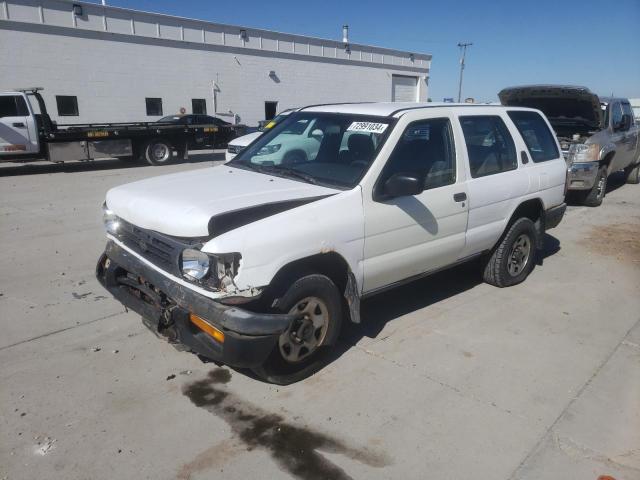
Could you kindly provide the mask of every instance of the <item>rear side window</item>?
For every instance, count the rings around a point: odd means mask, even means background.
[[[508,115],[514,123],[525,142],[532,158],[533,162],[542,162],[554,159],[559,158],[559,154],[554,136],[541,116],[537,112],[523,111],[509,111]]]
[[[22,96],[14,95],[8,96],[0,96],[0,118],[3,117],[27,116],[29,115],[25,100]]]
[[[414,174],[419,178],[424,178],[424,190],[453,184],[456,178],[454,145],[450,123],[447,118],[415,121],[407,126],[386,165],[382,175],[382,183],[396,173]]]
[[[516,149],[512,138],[502,119],[498,116],[461,116],[460,121],[463,131],[468,154],[471,174],[473,178],[496,174],[516,169],[517,165]]]

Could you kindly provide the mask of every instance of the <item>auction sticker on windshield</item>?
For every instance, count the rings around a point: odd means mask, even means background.
[[[347,131],[356,131],[372,133],[377,133],[379,134],[384,132],[389,125],[384,123],[364,122],[353,122],[347,129]]]

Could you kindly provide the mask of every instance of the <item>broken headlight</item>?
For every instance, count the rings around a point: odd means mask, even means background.
[[[106,206],[106,203],[104,203],[102,208],[103,210],[103,221],[105,228],[107,232],[115,235],[118,231],[120,227],[120,220],[118,216]]]
[[[207,254],[197,249],[189,248],[182,251],[180,263],[181,272],[186,279],[202,286],[210,290],[226,290],[230,287],[234,287],[234,278],[237,274],[239,266],[240,256],[238,253],[223,254]]]
[[[207,254],[195,249],[184,249],[181,256],[180,267],[182,273],[185,278],[198,281],[203,279],[209,272],[210,266],[210,260]]]

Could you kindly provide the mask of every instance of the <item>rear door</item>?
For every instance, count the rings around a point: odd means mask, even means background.
[[[25,99],[22,94],[12,93],[0,94],[0,155],[11,155],[32,154],[38,152],[38,145],[37,132],[34,119],[30,113]]]
[[[515,142],[507,126],[508,118],[505,112],[479,108],[466,110],[469,114],[459,115],[459,122],[464,136],[470,177],[468,181],[469,199],[469,217],[464,256],[491,249],[500,237],[510,216],[521,200],[531,190],[529,176],[521,171]]]

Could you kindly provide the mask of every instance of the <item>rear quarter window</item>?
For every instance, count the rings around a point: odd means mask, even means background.
[[[554,135],[550,130],[541,115],[535,112],[525,111],[509,111],[507,112],[526,144],[533,161],[537,163],[559,158],[560,156],[555,139]]]

